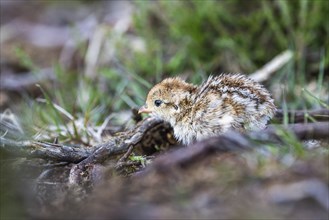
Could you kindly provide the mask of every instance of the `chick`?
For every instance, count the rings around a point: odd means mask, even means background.
[[[242,132],[246,130],[265,129],[268,120],[272,118],[276,111],[276,108],[269,92],[263,86],[240,74],[222,74],[216,77],[211,76],[203,83],[199,86],[187,83],[179,78],[168,78],[153,87],[149,92],[146,100],[146,104],[140,108],[139,113],[149,113],[170,123],[174,130],[175,137],[181,142],[186,145],[213,136],[223,133],[231,129],[237,130]]]

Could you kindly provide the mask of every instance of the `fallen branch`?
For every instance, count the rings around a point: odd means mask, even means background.
[[[85,176],[90,176],[87,174],[91,174],[93,166],[98,163],[102,163],[112,156],[122,153],[126,152],[131,146],[136,146],[141,143],[143,139],[145,139],[149,132],[152,133],[152,129],[157,129],[157,126],[162,126],[165,124],[162,120],[155,118],[147,118],[138,126],[134,130],[114,138],[113,138],[108,142],[102,145],[97,148],[94,153],[84,160],[72,167],[69,177],[69,183],[72,185],[79,185],[84,184],[90,180],[89,178],[83,179],[81,173]]]
[[[283,142],[283,141],[281,137],[278,133],[278,131],[282,130],[287,131],[295,135],[297,139],[301,140],[318,139],[324,139],[328,138],[329,126],[329,122],[318,122],[314,123],[310,123],[306,124],[302,123],[296,124],[290,124],[286,126],[282,125],[273,126],[269,126],[268,129],[263,132],[251,132],[249,135],[252,139],[257,141],[272,142]]]
[[[105,162],[112,157],[121,154],[125,154],[117,163],[118,168],[123,164],[133,149],[137,147],[149,147],[169,142],[168,135],[170,129],[169,125],[159,119],[153,118],[147,118],[136,126],[133,130],[119,133],[112,137],[107,142],[90,147],[73,146],[54,143],[47,143],[31,141],[23,141],[19,142],[5,139],[4,137],[0,137],[0,149],[17,155],[29,157],[35,157],[57,161],[79,163],[72,167],[69,177],[69,183],[72,185],[83,185],[93,183],[92,177],[94,173],[93,169],[97,165]],[[165,170],[173,166],[186,166],[201,158],[214,152],[231,152],[251,149],[260,142],[265,143],[272,142],[277,143],[282,141],[278,131],[283,130],[292,132],[299,140],[327,138],[329,128],[329,122],[316,122],[318,123],[300,124],[293,124],[286,126],[274,125],[263,131],[252,132],[245,134],[241,134],[232,131],[219,136],[195,143],[191,146],[179,149],[169,153],[156,159],[150,169]]]
[[[300,123],[310,121],[313,119],[317,121],[329,121],[329,109],[320,109],[318,110],[305,111],[303,110],[291,110],[286,112],[289,122],[290,123]],[[282,122],[285,116],[285,112],[281,109],[278,109],[275,116],[274,120],[276,120],[280,122]]]
[[[132,144],[137,143],[142,139],[146,132],[157,126],[164,126],[164,123],[160,120],[152,118],[148,118],[131,131],[123,132],[118,135],[113,137],[108,141],[104,143],[90,147],[59,144],[60,143],[49,143],[34,141],[16,141],[7,139],[4,137],[0,137],[0,148],[15,155],[27,157],[35,157],[57,161],[77,163],[89,157],[89,160],[94,162],[101,163],[103,159],[110,155],[118,155],[126,152],[129,147],[133,148]],[[316,120],[323,121],[329,121],[329,109],[319,109],[321,110],[306,111],[300,110],[292,111],[288,111],[287,114],[291,122],[304,122],[308,116]],[[281,110],[278,110],[274,120],[282,121],[285,113]],[[304,129],[313,125],[307,124],[300,124],[295,126],[289,125],[295,129]],[[314,133],[322,136],[329,131],[321,128]],[[257,134],[268,135],[268,132],[255,133]],[[127,160],[124,156],[120,162]],[[301,131],[296,133],[301,134]]]
[[[152,136],[152,132],[164,128],[168,130],[170,127],[159,119],[149,118],[139,124],[131,131],[122,132],[112,137],[104,143],[88,147],[77,145],[68,145],[57,143],[53,143],[25,140],[27,141],[18,141],[7,139],[4,137],[0,137],[0,149],[13,155],[24,157],[36,158],[40,158],[48,160],[77,163],[87,158],[95,163],[101,163],[110,156],[113,156],[125,153],[130,146],[138,143],[148,135]],[[143,142],[144,145],[153,145],[152,140],[149,143]]]
[[[228,132],[222,135],[204,140],[196,143],[190,146],[178,149],[161,156],[155,159],[152,164],[143,171],[137,174],[136,176],[144,175],[153,171],[166,173],[169,170],[174,167],[184,167],[216,152],[234,152],[253,149],[260,143],[275,143],[284,142],[277,131],[281,129],[286,130],[294,134],[299,140],[314,139],[321,139],[328,138],[329,123],[325,122],[317,122],[319,123],[301,124],[295,124],[287,126],[271,126],[267,129],[261,132],[253,132],[246,134],[242,134],[234,131]]]
[[[52,143],[48,143],[33,141],[15,141],[7,139],[0,137],[0,148],[6,152],[19,156],[23,157],[40,158],[57,161],[68,162],[76,163],[86,158],[94,151],[95,147],[85,147],[69,145],[58,144]]]

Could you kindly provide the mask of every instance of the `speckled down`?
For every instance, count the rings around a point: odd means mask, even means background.
[[[178,140],[184,144],[188,144],[200,140],[223,133],[231,129],[234,129],[242,132],[248,130],[264,129],[268,121],[275,114],[276,108],[269,92],[260,84],[240,74],[222,74],[216,77],[211,76],[203,83],[199,86],[187,83],[179,78],[168,78],[153,87],[148,94],[146,104],[143,108],[155,116],[160,118],[170,123],[174,130],[175,135]],[[160,101],[161,105],[155,105],[155,100]]]

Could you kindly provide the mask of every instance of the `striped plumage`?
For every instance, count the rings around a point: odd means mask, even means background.
[[[154,86],[147,95],[146,105],[141,108],[140,112],[150,113],[170,123],[173,128],[176,138],[184,144],[189,144],[195,141],[220,134],[230,129],[242,131],[249,129],[253,130],[258,129],[264,129],[268,120],[273,117],[276,109],[270,94],[263,86],[240,74],[221,74],[220,76],[210,77],[204,83],[199,86],[187,83],[179,78],[169,78]]]

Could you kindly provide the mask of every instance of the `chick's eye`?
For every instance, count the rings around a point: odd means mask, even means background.
[[[160,100],[155,100],[154,103],[156,107],[159,107],[162,103],[162,101]]]

